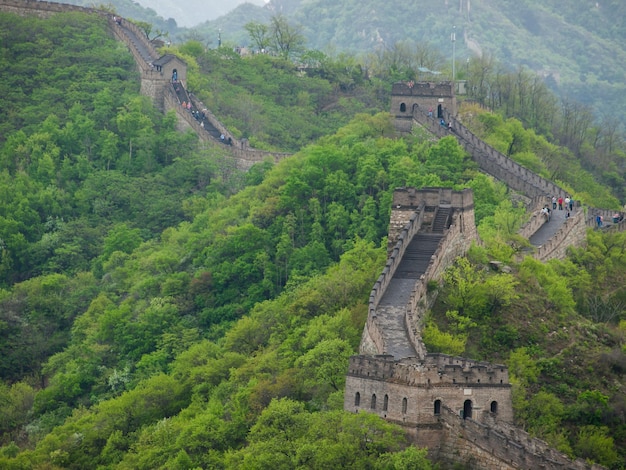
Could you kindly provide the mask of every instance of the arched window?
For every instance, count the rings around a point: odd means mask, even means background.
[[[377,395],[373,394],[371,400],[371,409],[374,410],[376,409],[376,396]]]
[[[463,411],[463,419],[472,418],[472,404],[471,400],[467,400],[464,402]]]
[[[434,413],[435,415],[439,415],[441,412],[441,400],[437,399],[434,403]]]
[[[401,103],[400,108],[400,112],[406,112],[406,105],[405,103]]]
[[[493,413],[497,413],[498,405],[497,401],[492,401],[490,405],[490,411]]]
[[[407,398],[403,398],[402,405],[402,413],[405,414],[406,414],[408,405]]]
[[[384,396],[383,409],[383,411],[387,411],[388,409],[388,400],[389,402],[388,396],[386,393]]]
[[[355,406],[360,406],[360,393],[358,392],[356,392],[355,397]]]

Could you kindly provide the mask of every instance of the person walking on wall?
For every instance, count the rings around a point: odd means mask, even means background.
[[[561,195],[558,199],[558,206],[559,210],[563,210],[563,198]]]
[[[553,210],[556,210],[557,206],[557,200],[556,196],[553,196],[552,199],[552,206]]]

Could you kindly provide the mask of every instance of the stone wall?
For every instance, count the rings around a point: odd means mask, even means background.
[[[506,184],[510,188],[534,199],[539,198],[557,196],[567,196],[568,192],[552,182],[525,168],[487,144],[472,133],[456,119],[456,106],[452,112],[443,109],[443,119],[452,124],[452,130],[440,125],[438,119],[428,116],[428,108],[417,104],[413,109],[407,109],[405,113],[400,113],[397,108],[403,96],[401,91],[404,84],[397,84],[393,89],[392,93],[398,93],[398,97],[392,99],[392,113],[395,118],[396,130],[401,133],[410,132],[413,122],[417,122],[437,137],[454,136],[464,148],[480,166],[481,170]],[[616,211],[603,209],[589,208],[587,212],[588,216],[586,220],[587,225],[594,226],[596,215],[601,215],[609,225]],[[625,219],[614,230],[622,231],[626,230],[626,212],[618,211]]]
[[[426,188],[418,191],[413,188],[399,188],[394,191],[389,231],[391,242],[388,246],[388,258],[385,268],[375,283],[370,294],[367,320],[359,350],[363,354],[384,354],[385,350],[376,311],[379,303],[404,255],[407,247],[417,232],[431,225],[436,209],[441,206],[454,208],[453,222],[446,231],[424,274],[415,282],[406,311],[405,324],[409,336],[417,352],[425,351],[419,332],[424,313],[433,299],[428,298],[428,281],[439,279],[444,269],[451,264],[456,257],[462,256],[477,238],[474,216],[473,196],[471,190],[455,191],[448,188]]]
[[[500,469],[504,470],[517,469],[534,470],[538,469],[549,470],[601,470],[602,466],[589,464],[580,459],[573,461],[563,454],[552,448],[545,442],[532,437],[521,429],[500,421],[493,421],[489,415],[484,422],[461,418],[454,410],[444,406],[439,418],[446,430],[440,434],[442,439],[435,458],[439,461],[450,466],[461,465],[466,469]]]
[[[106,15],[106,13],[93,9],[74,5],[36,0],[0,0],[0,11],[12,13],[22,16],[36,16],[42,18],[47,18],[56,13],[70,12],[75,11],[86,13]]]
[[[492,364],[439,354],[429,355],[423,360],[412,358],[396,361],[390,356],[355,356],[351,358],[346,381],[346,392],[344,398],[344,409],[356,412],[363,411],[375,413],[386,419],[400,423],[406,427],[433,425],[439,423],[439,415],[443,406],[449,407],[459,416],[467,414],[477,420],[483,419],[486,414],[504,422],[512,422],[513,418],[510,387],[506,366]]]
[[[395,125],[397,130],[407,133],[411,131],[413,115],[413,109],[418,107],[426,111],[431,108],[435,116],[447,109],[455,115],[457,107],[456,98],[453,88],[452,82],[413,82],[410,84],[405,82],[395,83],[392,87],[391,112],[395,119]]]
[[[526,207],[528,212],[531,214],[529,220],[524,224],[522,226],[518,232],[518,234],[527,239],[531,237],[542,226],[548,221],[541,212],[541,209],[546,205],[551,204],[550,198],[546,196],[539,196],[532,199]]]
[[[364,330],[360,348],[360,353],[380,354],[385,350],[379,325],[377,321],[376,311],[377,307],[389,284],[397,268],[400,263],[408,245],[414,236],[421,228],[424,211],[424,204],[419,204],[411,214],[408,221],[403,228],[397,238],[396,244],[389,254],[385,267],[375,283],[370,294],[369,301],[367,321]],[[393,223],[401,223],[409,213],[405,211],[400,215],[403,216]]]
[[[544,262],[552,258],[563,259],[566,257],[567,248],[570,246],[583,246],[586,241],[586,233],[587,227],[585,221],[584,210],[578,210],[561,226],[555,235],[550,238],[545,244],[537,248],[534,257],[539,260]]]
[[[228,138],[232,139],[233,145],[225,147],[220,141],[213,138],[188,111],[183,110],[174,90],[172,85],[168,82],[164,88],[164,107],[166,112],[172,109],[176,112],[178,120],[178,125],[180,130],[192,129],[198,136],[201,140],[214,143],[223,146],[234,161],[237,168],[246,171],[256,163],[262,162],[268,159],[275,163],[291,155],[290,153],[262,151],[248,147],[246,141],[236,139],[220,121],[207,109],[205,115],[208,122]],[[191,101],[196,109],[206,109],[205,105],[191,93],[190,95]]]

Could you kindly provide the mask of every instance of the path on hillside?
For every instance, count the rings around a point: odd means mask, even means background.
[[[567,220],[566,216],[567,212],[566,210],[561,210],[557,209],[551,211],[551,220],[545,223],[529,238],[529,242],[535,247],[539,247],[543,245],[554,236]],[[574,215],[575,208],[570,215]]]
[[[143,40],[136,35],[135,31],[127,26],[128,23],[127,20],[117,17],[116,24],[123,32],[128,38],[130,42],[135,49],[143,59],[147,65],[151,65],[157,58],[158,60],[158,55],[155,55],[153,51],[147,48]]]
[[[395,360],[410,357],[420,357],[425,351],[416,351],[407,331],[406,318],[406,313],[415,284],[426,271],[433,255],[443,237],[443,233],[418,233],[411,240],[387,288],[376,309],[377,318],[381,327],[381,331],[385,348],[385,353],[394,356]]]

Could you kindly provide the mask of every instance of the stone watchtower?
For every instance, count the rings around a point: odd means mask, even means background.
[[[443,110],[446,109],[451,116],[456,116],[457,112],[457,107],[456,98],[452,82],[399,82],[394,84],[392,88],[391,105],[391,113],[394,117],[395,121],[395,127],[398,131],[407,133],[411,131],[413,117],[413,113],[419,108],[421,113],[426,114],[432,108],[434,118],[439,118],[443,117]]]
[[[142,71],[141,82],[141,92],[146,95],[152,98],[154,103],[159,109],[164,110],[164,94],[170,83],[179,82],[186,86],[187,80],[187,65],[183,60],[172,54],[167,54],[153,61],[150,66]]]

